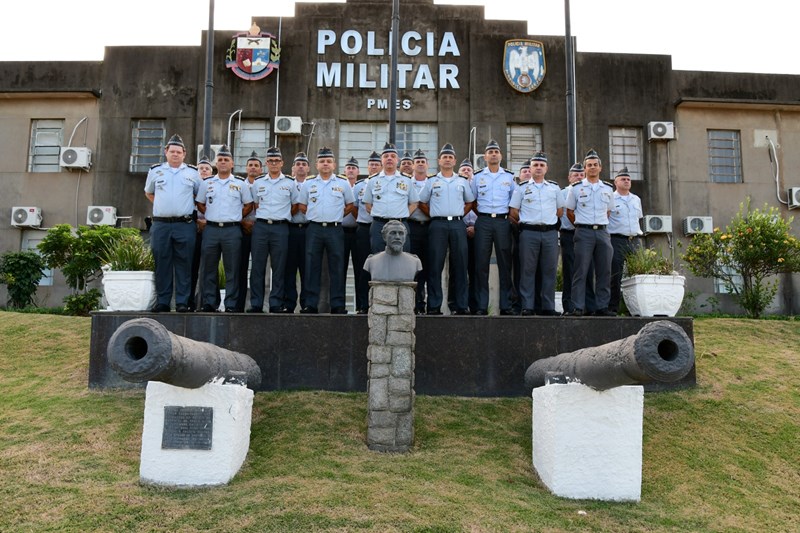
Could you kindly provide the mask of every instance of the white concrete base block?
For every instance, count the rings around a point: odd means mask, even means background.
[[[553,384],[533,389],[533,413],[532,417],[533,439],[533,466],[543,482],[553,494],[567,498],[624,501],[639,501],[641,496],[643,403],[643,388],[639,386],[623,386],[600,392],[579,383]]]
[[[188,487],[226,484],[235,476],[245,459],[249,446],[252,409],[254,392],[244,386],[233,384],[210,383],[196,389],[177,387],[160,382],[151,381],[147,384],[140,468],[140,478],[143,483]],[[211,450],[185,449],[162,449],[162,442],[166,406],[189,407],[209,407],[213,409]]]

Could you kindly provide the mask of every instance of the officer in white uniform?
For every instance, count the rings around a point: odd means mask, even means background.
[[[613,252],[611,274],[609,310],[618,314],[621,289],[621,281],[627,254],[636,250],[642,246],[640,238],[641,233],[640,220],[643,216],[642,204],[638,196],[630,192],[631,186],[631,178],[628,170],[625,166],[616,175],[614,179],[615,188],[614,197],[614,207],[609,215],[608,231],[610,235]]]
[[[201,181],[196,168],[184,163],[186,151],[185,146],[179,135],[172,135],[165,147],[166,162],[153,166],[148,173],[144,189],[146,197],[153,203],[153,214],[150,241],[155,261],[155,275],[157,302],[151,311],[156,312],[169,312],[173,293],[173,278],[175,291],[176,312],[190,312],[192,265],[197,229],[194,212],[194,198],[199,189]]]
[[[299,302],[301,310],[305,305],[306,301],[305,270],[305,254],[306,232],[308,222],[304,212],[298,210],[293,215],[289,225],[288,251],[284,276],[284,297],[283,306],[286,313],[293,313],[298,304],[297,282],[299,276],[300,284]],[[298,152],[295,156],[292,167],[292,178],[294,182],[294,187],[299,197],[300,190],[309,173],[309,162],[307,156],[304,152]]]
[[[373,219],[363,202],[364,192],[370,177],[359,179],[353,187],[354,203],[357,211],[356,222],[356,235],[355,250],[353,255],[354,271],[360,274],[356,278],[355,294],[356,302],[356,314],[367,314],[369,305],[368,299],[370,275],[363,268],[364,263],[371,253],[370,236],[370,230]],[[380,171],[380,156],[373,151],[368,162],[368,169]]]
[[[418,257],[423,267],[416,277],[417,284],[416,291],[415,314],[426,314],[426,299],[428,272],[428,245],[430,217],[428,213],[428,206],[419,203],[414,211],[410,213],[408,220],[410,231],[409,237],[410,243],[410,252]],[[428,160],[423,151],[418,148],[413,157],[413,183],[418,195],[422,192],[429,177],[428,172]]]

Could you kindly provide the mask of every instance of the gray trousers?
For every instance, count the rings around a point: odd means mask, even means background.
[[[453,303],[455,311],[466,311],[468,307],[468,277],[467,273],[468,249],[466,227],[461,220],[433,220],[430,224],[428,236],[428,310],[440,311],[443,301],[442,275],[448,250],[450,251],[451,294],[447,295]]]
[[[535,306],[536,274],[540,270],[541,280],[541,309],[545,311],[553,311],[555,307],[555,290],[558,260],[558,233],[556,229],[544,232],[522,229],[519,238],[521,271],[519,291],[523,309],[533,310]]]
[[[590,268],[594,263],[595,277],[595,293],[597,310],[608,309],[610,294],[610,283],[611,263],[613,252],[610,240],[610,236],[604,227],[596,229],[577,227],[575,231],[574,242],[575,265],[572,283],[572,302],[575,309],[585,310],[586,282]]]
[[[155,280],[157,296],[157,304],[170,305],[172,299],[174,278],[175,299],[176,305],[188,305],[192,289],[191,283],[192,260],[197,232],[197,227],[194,221],[188,222],[153,222],[150,232],[150,242],[155,262]]]
[[[269,307],[271,311],[282,306],[285,296],[284,286],[285,268],[288,251],[289,228],[288,224],[272,224],[256,221],[252,235],[252,267],[250,277],[251,307],[258,310],[263,310],[265,294],[266,261],[270,260],[272,280],[269,298]]]
[[[499,279],[499,305],[501,311],[511,311],[511,300],[512,280],[511,276],[512,248],[511,223],[505,218],[493,218],[485,216],[478,216],[475,225],[475,265],[478,307],[478,311],[486,311],[489,303],[489,271],[493,245],[495,250]]]
[[[203,238],[202,265],[203,278],[202,283],[203,305],[214,305],[219,294],[218,281],[218,266],[221,256],[223,262],[226,280],[225,288],[226,295],[224,304],[226,309],[235,309],[237,302],[240,284],[239,275],[239,266],[241,259],[241,247],[242,233],[240,225],[220,227],[207,223]]]

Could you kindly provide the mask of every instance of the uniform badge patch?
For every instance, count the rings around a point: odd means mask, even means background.
[[[504,51],[503,64],[503,72],[509,84],[516,90],[523,93],[529,93],[537,89],[542,82],[546,72],[544,46],[542,42],[524,39],[506,40]]]

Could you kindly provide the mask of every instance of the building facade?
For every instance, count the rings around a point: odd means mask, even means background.
[[[206,36],[199,47],[107,47],[103,62],[0,63],[0,214],[0,251],[33,248],[48,227],[63,223],[86,224],[90,205],[114,207],[120,224],[143,229],[151,208],[142,191],[148,167],[161,160],[163,145],[173,132],[181,135],[188,145],[187,162],[196,162],[203,142]],[[683,220],[690,216],[689,227],[725,226],[748,196],[754,206],[775,205],[788,217],[787,190],[800,184],[793,170],[800,164],[800,76],[674,71],[668,55],[576,53],[575,65],[578,155],[593,147],[602,155],[605,179],[627,165],[647,215],[671,216],[670,232],[648,233],[645,244],[673,251],[680,270],[678,242],[687,242]],[[268,146],[280,145],[288,165],[295,151],[314,153],[322,145],[334,148],[341,171],[351,155],[360,160],[365,173],[367,155],[388,140],[391,3],[377,0],[350,0],[344,4],[297,4],[294,18],[254,17],[255,27],[214,32],[213,98],[210,145],[231,144],[239,173],[252,150],[263,156]],[[529,36],[525,22],[485,20],[483,7],[436,5],[430,0],[402,0],[400,16],[396,140],[401,151],[426,150],[433,170],[439,146],[452,142],[459,158],[470,157],[479,165],[485,143],[493,137],[503,146],[505,166],[515,171],[537,149],[548,152],[551,179],[564,186],[571,161],[567,148],[566,65],[563,36]],[[506,42],[531,40],[509,65],[513,77],[525,55],[529,61],[527,93],[513,88],[504,71]],[[722,311],[737,310],[715,281],[689,277],[687,289],[697,296],[698,308],[713,296]],[[800,307],[796,276],[783,276],[773,312],[796,313]],[[37,294],[41,305],[59,305],[67,290],[57,272]],[[40,228],[12,222],[12,207],[37,207],[43,213]],[[239,55],[239,75],[226,65]],[[64,163],[64,148],[78,148],[70,160]]]

